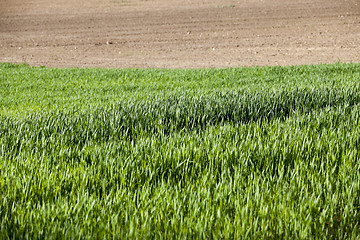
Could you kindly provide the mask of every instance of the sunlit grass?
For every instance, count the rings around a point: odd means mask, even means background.
[[[357,239],[360,233],[360,165],[359,161],[360,133],[360,110],[359,77],[360,69],[358,64],[340,64],[315,66],[185,70],[153,70],[53,69],[1,64],[0,70],[2,113],[0,120],[0,233],[2,238],[101,238],[130,239],[145,238],[288,239]]]

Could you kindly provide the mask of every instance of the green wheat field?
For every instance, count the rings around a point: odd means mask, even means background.
[[[57,69],[0,63],[0,239],[323,239],[360,239],[360,64],[355,63],[305,66],[180,70],[150,69]]]

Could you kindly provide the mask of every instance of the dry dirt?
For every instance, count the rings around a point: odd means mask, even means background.
[[[0,5],[0,62],[26,63],[33,66],[70,67],[144,68],[196,68],[277,65],[292,65],[340,62],[360,62],[360,0],[354,0],[213,0],[57,0],[1,0]]]

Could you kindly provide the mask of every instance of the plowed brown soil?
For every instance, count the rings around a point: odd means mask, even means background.
[[[26,63],[30,65],[41,65],[55,67],[158,68],[187,68],[280,65],[291,65],[342,62],[360,62],[360,0],[354,0],[217,0],[57,0],[1,0],[0,5],[0,62]]]

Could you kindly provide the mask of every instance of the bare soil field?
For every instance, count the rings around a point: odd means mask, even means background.
[[[26,63],[33,66],[66,67],[144,68],[197,68],[280,65],[292,65],[340,62],[360,62],[360,0],[354,0],[193,0],[62,0],[1,0],[0,5],[0,62]]]

